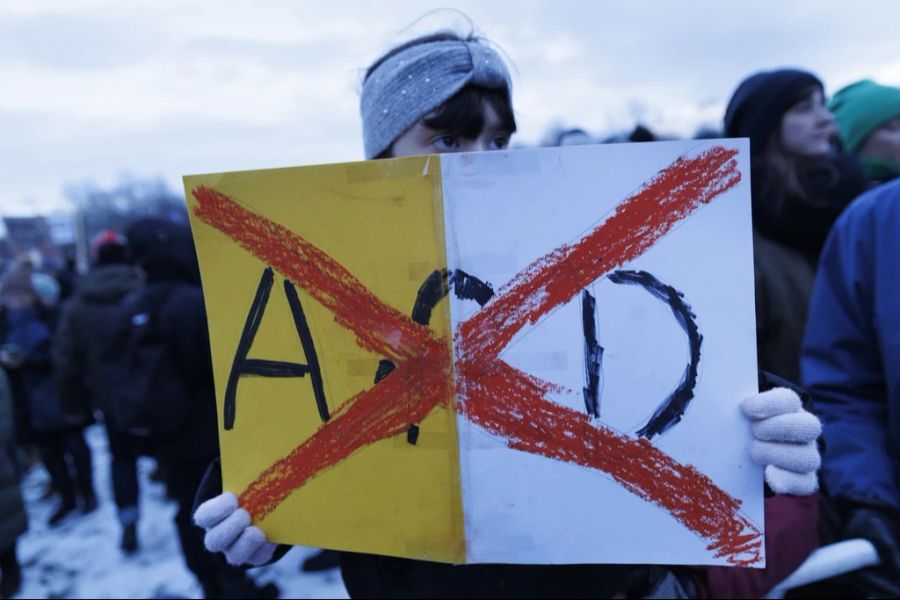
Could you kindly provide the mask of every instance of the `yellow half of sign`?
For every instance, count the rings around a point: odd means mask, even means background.
[[[224,489],[239,495],[266,470],[325,426],[310,375],[277,377],[240,371],[234,396],[233,427],[224,429],[225,394],[259,286],[268,265],[197,215],[198,202],[193,192],[202,185],[228,197],[247,210],[282,225],[331,256],[385,304],[409,316],[425,278],[446,267],[439,156],[367,162],[190,176],[184,178],[208,315],[219,420]],[[271,541],[455,563],[466,562],[459,474],[459,453],[452,397],[419,424],[414,444],[405,433],[368,445],[337,464],[320,472],[290,494],[259,523]],[[294,281],[322,375],[322,394],[330,414],[351,397],[372,387],[382,357],[360,347],[354,333],[336,322],[332,313],[304,291],[304,281]],[[284,274],[276,271],[267,302],[259,305],[259,325],[245,358],[269,363],[309,365],[285,291]],[[450,345],[449,305],[445,300],[435,307],[429,325],[434,337]]]

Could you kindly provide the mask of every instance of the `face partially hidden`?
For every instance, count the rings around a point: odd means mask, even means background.
[[[396,140],[392,146],[392,157],[399,157],[416,155],[498,150],[504,149],[508,146],[511,133],[501,127],[500,118],[488,102],[484,101],[484,124],[476,139],[466,138],[454,132],[442,131],[433,129],[424,124],[424,119],[419,121]]]
[[[830,150],[830,140],[836,135],[836,127],[833,115],[826,107],[822,91],[814,87],[805,97],[786,111],[782,118],[780,130],[781,143],[785,150],[796,155],[810,157],[818,157],[825,156]]]
[[[886,160],[896,164],[900,165],[900,116],[886,122],[873,132],[859,148],[859,156],[866,158],[872,158]]]

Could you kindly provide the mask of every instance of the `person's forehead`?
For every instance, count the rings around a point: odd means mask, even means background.
[[[803,92],[800,98],[801,100],[814,99],[824,99],[824,94],[823,90],[816,86],[812,86]]]

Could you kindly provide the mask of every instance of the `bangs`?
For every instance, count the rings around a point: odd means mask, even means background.
[[[500,129],[512,133],[516,131],[516,122],[506,91],[489,89],[477,86],[467,86],[451,98],[430,117],[423,119],[423,123],[431,129],[448,132],[469,139],[476,139],[481,132],[485,124],[484,103],[486,102],[496,113],[500,122]]]
[[[802,88],[798,91],[790,99],[784,112],[793,108],[807,99],[816,92],[822,93],[824,99],[824,88],[820,85],[816,83],[811,83],[811,84]]]

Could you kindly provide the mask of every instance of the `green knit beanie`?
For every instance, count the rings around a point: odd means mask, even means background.
[[[866,139],[879,127],[895,117],[900,117],[900,88],[881,85],[871,80],[862,80],[844,87],[834,95],[829,106],[835,117],[846,150],[856,153]]]

